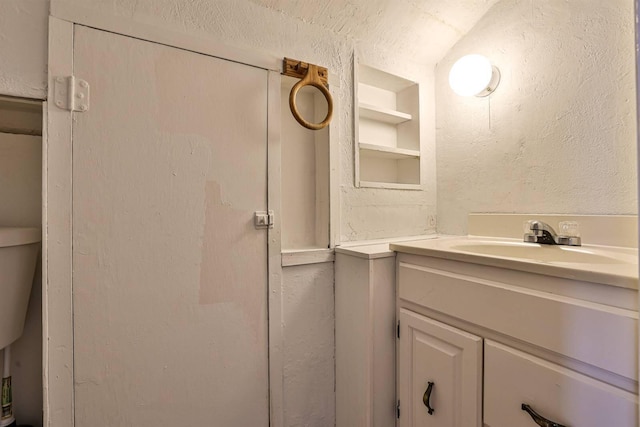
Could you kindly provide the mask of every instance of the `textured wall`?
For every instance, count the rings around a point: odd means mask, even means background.
[[[48,0],[1,0],[0,5],[0,94],[31,98],[44,99],[46,94],[47,27],[48,17]]]
[[[332,125],[337,127],[340,150],[342,212],[340,225],[342,240],[361,240],[432,232],[427,216],[435,214],[435,187],[431,186],[421,192],[363,189],[354,189],[353,136],[353,51],[358,46],[363,62],[425,83],[424,109],[426,116],[423,132],[429,155],[424,168],[425,175],[435,181],[435,162],[434,97],[432,93],[433,69],[416,60],[415,52],[423,51],[422,60],[447,50],[439,44],[430,50],[428,44],[418,45],[414,40],[424,37],[421,32],[444,31],[440,19],[426,13],[423,6],[403,0],[405,8],[399,8],[395,1],[385,0],[365,5],[360,1],[338,2],[320,6],[320,2],[289,2],[246,0],[152,0],[52,0],[52,10],[55,15],[57,4],[70,4],[74,7],[164,27],[177,31],[214,38],[226,44],[282,57],[286,56],[327,66],[337,83],[331,90],[339,106]],[[487,5],[487,1],[469,0],[474,10],[447,27],[448,46],[462,34],[462,29],[472,24]],[[431,4],[435,10],[455,16],[456,8],[447,7],[445,0]],[[335,28],[331,13],[353,15],[344,25]]]
[[[569,0],[503,0],[492,8],[488,13],[447,55],[438,65],[436,71],[437,94],[438,232],[465,235],[467,213],[475,212],[607,214],[636,214],[636,126],[633,0]],[[448,86],[448,72],[454,61],[468,53],[482,53],[501,69],[502,80],[496,92],[487,98],[463,98],[454,94]]]
[[[448,50],[497,0],[324,0],[249,0],[252,2],[298,18],[306,22],[320,26],[333,33],[357,40],[362,40],[382,46],[393,46],[395,53],[406,58],[414,58],[421,63],[436,63]],[[372,35],[378,35],[375,40]]]
[[[326,263],[287,267],[283,271],[283,319],[284,353],[284,426],[322,427],[335,425],[334,356],[335,341],[334,336],[335,321],[334,304],[334,263]]]

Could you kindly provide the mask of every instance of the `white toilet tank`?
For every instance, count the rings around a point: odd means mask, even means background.
[[[23,329],[40,245],[41,233],[39,229],[35,228],[9,227],[0,227],[0,349],[6,347],[21,336]]]

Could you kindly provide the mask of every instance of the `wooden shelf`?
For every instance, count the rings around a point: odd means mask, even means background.
[[[364,157],[374,157],[398,160],[412,158],[419,158],[421,153],[417,150],[413,150],[397,148],[365,143],[359,143],[359,147],[361,151],[360,155]]]
[[[368,104],[360,103],[359,108],[360,118],[370,119],[396,125],[412,120],[412,115],[398,111]]]

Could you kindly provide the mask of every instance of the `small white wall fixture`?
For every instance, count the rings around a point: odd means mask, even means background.
[[[498,68],[492,65],[488,58],[478,54],[471,54],[462,57],[454,63],[449,74],[449,83],[454,92],[459,95],[467,97],[470,96],[484,97],[494,92],[500,81],[500,73]]]

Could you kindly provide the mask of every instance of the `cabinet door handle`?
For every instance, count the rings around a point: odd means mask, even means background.
[[[423,402],[424,404],[427,408],[429,415],[432,415],[434,413],[434,409],[430,405],[430,399],[432,391],[434,386],[434,382],[428,382],[428,386],[423,396]]]
[[[527,412],[535,422],[538,426],[543,427],[567,427],[558,423],[548,420],[537,413],[528,405],[523,403],[521,407],[522,410]]]

